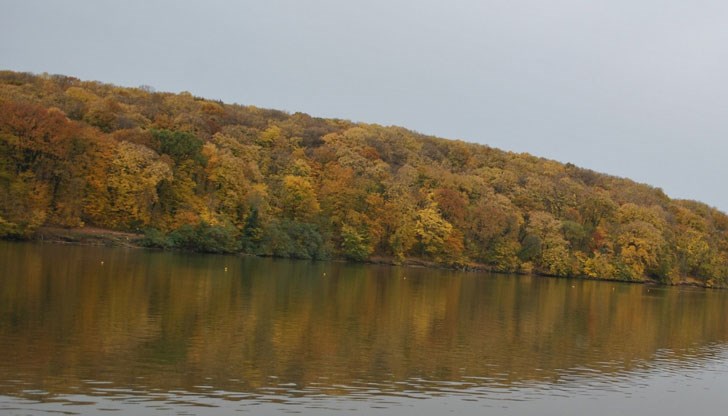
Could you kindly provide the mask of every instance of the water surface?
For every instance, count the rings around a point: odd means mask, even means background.
[[[128,249],[0,242],[0,414],[212,414],[365,414],[432,415],[449,414],[537,415],[634,413],[644,415],[712,414],[728,406],[728,292],[721,291],[408,268],[157,252]]]

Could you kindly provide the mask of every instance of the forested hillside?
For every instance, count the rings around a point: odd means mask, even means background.
[[[525,154],[515,154],[480,145],[425,136],[402,128],[378,126],[222,103],[185,94],[155,93],[149,88],[124,88],[57,75],[36,75],[0,71],[0,235],[6,238],[31,238],[40,226],[80,227],[86,225],[124,231],[144,232],[146,245],[216,252],[239,252],[297,258],[391,259],[397,261],[413,258],[453,266],[481,265],[499,271],[675,283],[687,281],[713,286],[725,286],[728,275],[728,216],[699,202],[669,199],[660,189]]]

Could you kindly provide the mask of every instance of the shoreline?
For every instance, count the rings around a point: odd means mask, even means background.
[[[69,228],[46,226],[37,229],[33,237],[25,240],[19,239],[3,239],[7,241],[24,241],[85,246],[121,247],[150,250],[171,251],[180,251],[160,249],[145,246],[140,243],[145,234],[117,231],[93,227]],[[569,279],[638,284],[657,286],[673,286],[692,287],[708,289],[725,289],[724,287],[716,286],[696,280],[683,280],[673,283],[664,283],[652,280],[636,281],[630,281],[611,278],[595,278],[584,276],[569,277],[548,275],[536,273],[502,272],[496,270],[491,266],[483,264],[446,265],[418,258],[408,258],[401,261],[386,257],[377,256],[361,262],[354,262],[350,260],[334,258],[325,261],[379,265],[399,266],[417,268],[434,268],[472,272],[483,272],[499,274],[508,274],[529,275],[544,278]],[[253,254],[241,253],[230,253],[236,255],[263,257]]]
[[[36,241],[57,244],[64,244],[92,246],[120,247],[137,248],[143,249],[147,248],[138,243],[145,236],[142,234],[130,233],[92,227],[71,228],[53,227],[41,227],[37,229],[33,237],[26,241]]]

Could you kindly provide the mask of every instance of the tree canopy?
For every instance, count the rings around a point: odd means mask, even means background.
[[[185,94],[153,92],[146,88],[125,88],[58,75],[40,75],[4,71],[0,73],[0,236],[7,238],[32,238],[38,227],[49,225],[69,227],[90,226],[146,233],[148,245],[216,252],[235,252],[301,258],[346,258],[359,261],[385,257],[398,261],[413,258],[448,266],[477,266],[499,271],[670,283],[689,282],[715,286],[728,286],[728,215],[697,201],[671,200],[658,188],[529,155],[506,152],[483,145],[431,137],[397,127],[386,127],[216,102]]]

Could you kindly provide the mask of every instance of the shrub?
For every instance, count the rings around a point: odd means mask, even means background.
[[[238,233],[236,229],[229,225],[211,225],[205,222],[201,222],[196,225],[185,225],[171,232],[167,237],[169,242],[172,247],[179,249],[211,253],[230,253],[240,251],[240,243],[238,239]]]

